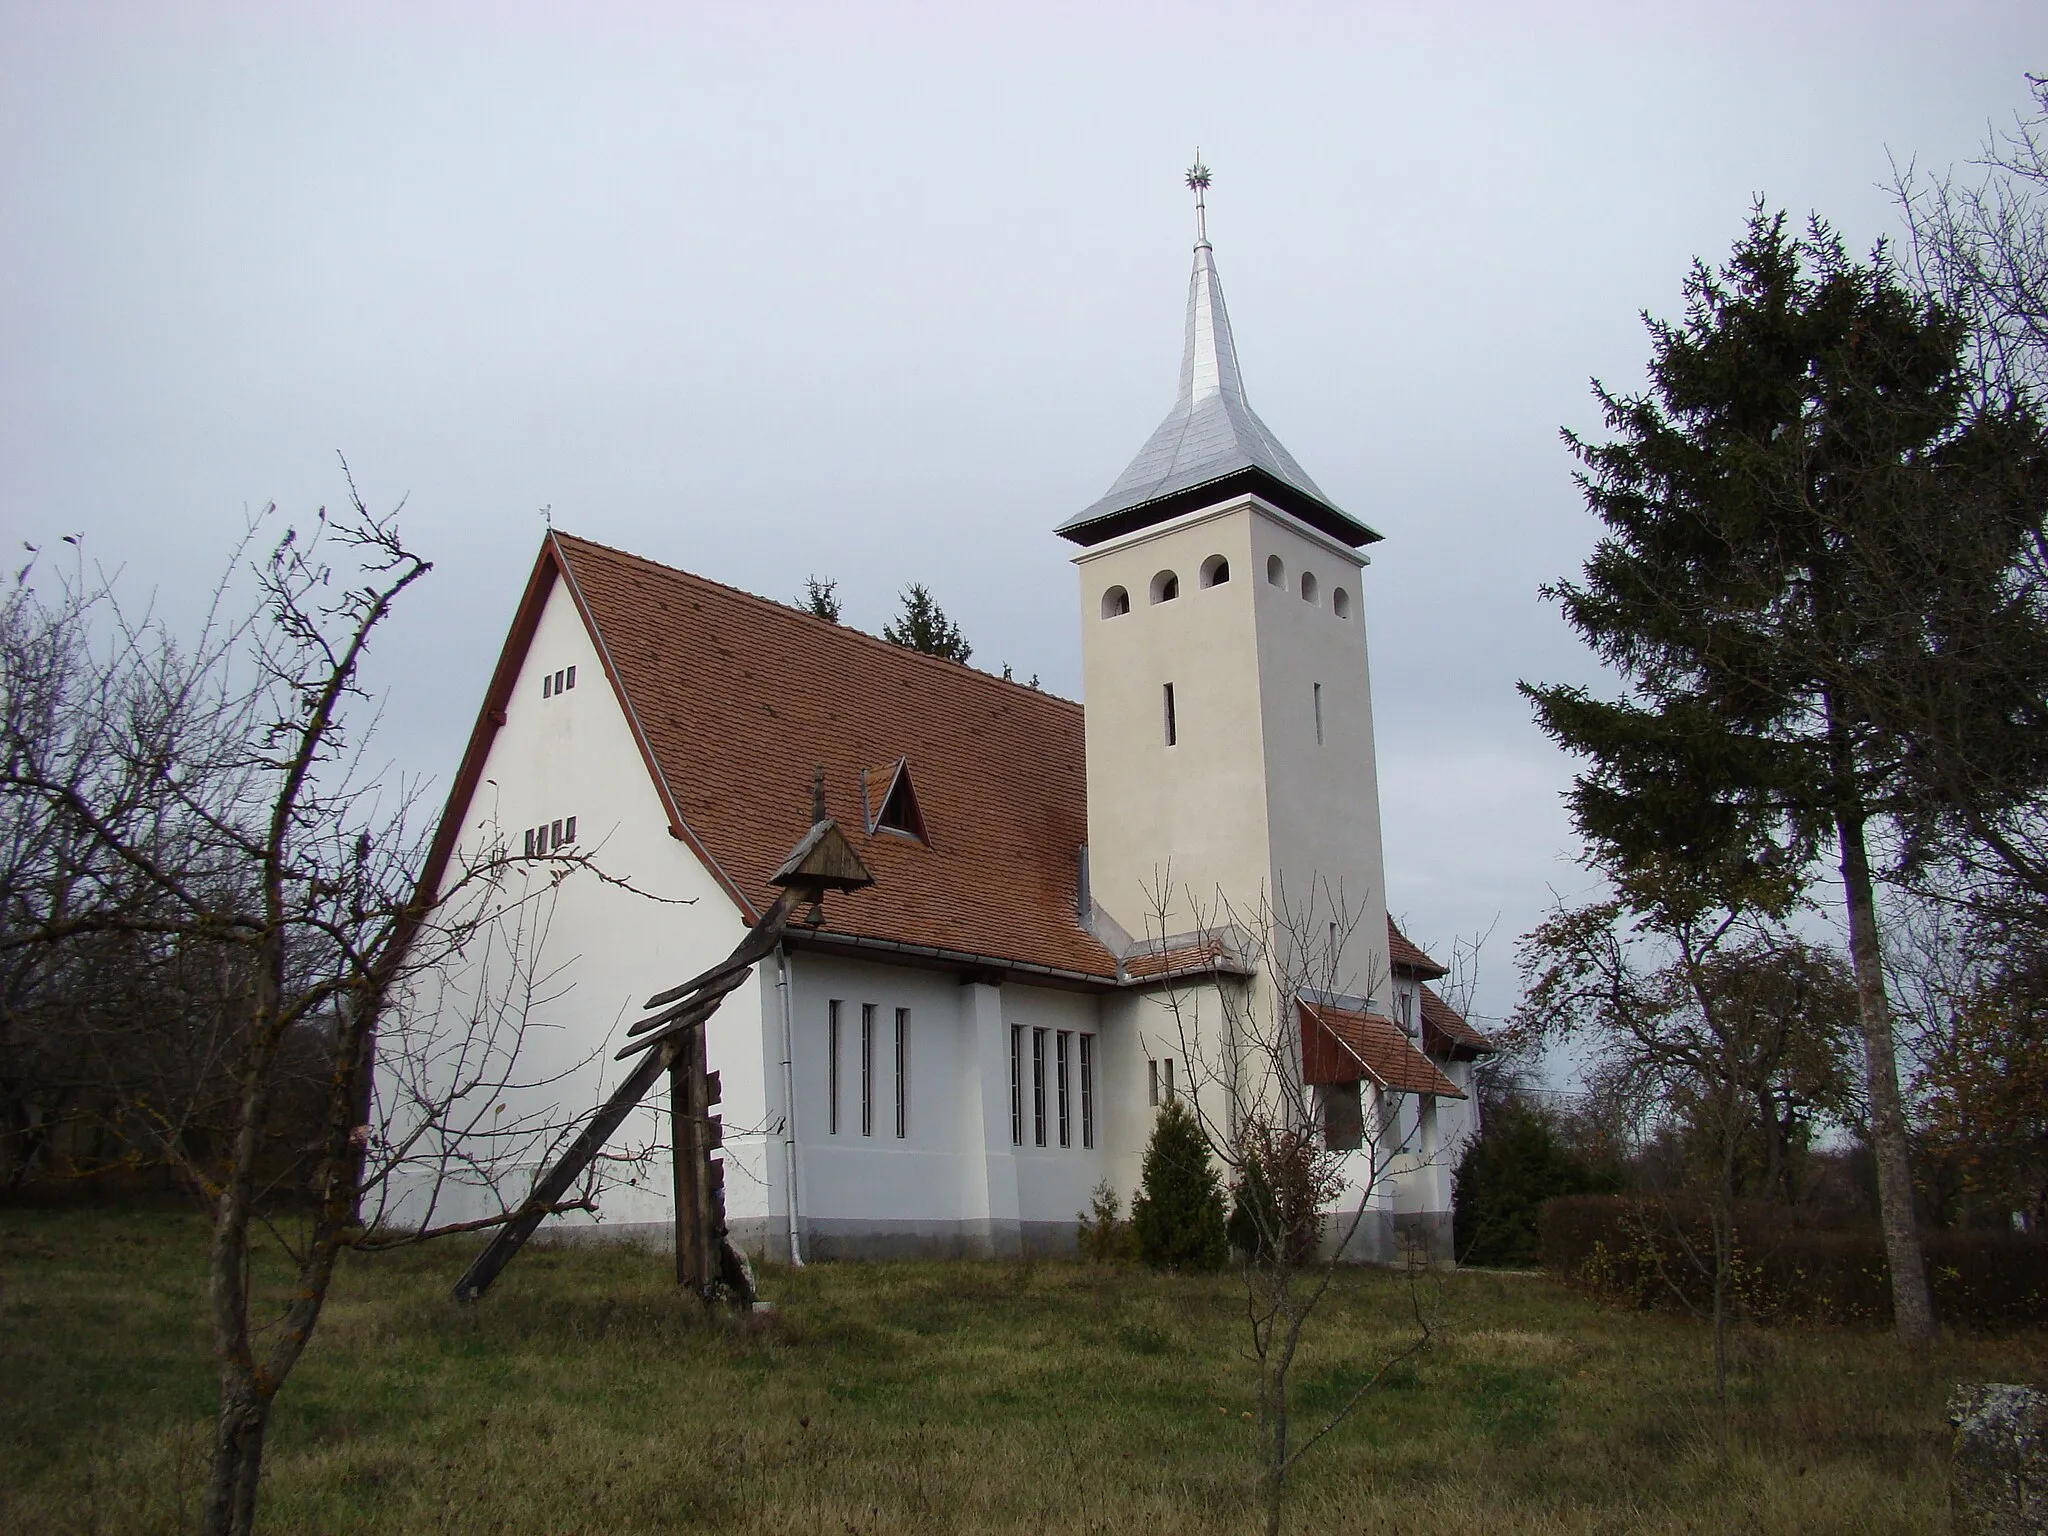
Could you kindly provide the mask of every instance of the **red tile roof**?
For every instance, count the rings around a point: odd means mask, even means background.
[[[1412,1044],[1397,1023],[1379,1016],[1304,1001],[1297,1003],[1303,1044],[1304,1080],[1310,1083],[1339,1083],[1367,1079],[1392,1090],[1459,1098],[1466,1096]]]
[[[1254,968],[1223,937],[1217,936],[1162,948],[1155,943],[1141,945],[1126,953],[1122,960],[1121,975],[1131,981],[1163,980],[1224,974],[1239,976],[1252,974]]]
[[[1076,921],[1078,855],[1087,835],[1083,724],[1079,705],[592,542],[553,531],[544,542],[451,793],[451,813],[468,804],[549,592],[565,577],[635,734],[676,836],[691,845],[749,919],[773,901],[766,879],[810,826],[814,767],[824,767],[827,808],[877,878],[874,888],[827,899],[825,930],[817,935],[1047,970],[1074,980],[1116,984],[1116,959]],[[885,831],[869,834],[861,802],[861,770],[907,757],[930,844]],[[460,814],[443,816],[424,881],[432,889],[451,857]]]
[[[1435,961],[1405,936],[1389,917],[1388,926],[1391,965],[1397,971],[1409,971],[1426,980],[1440,978],[1448,974],[1447,969]]]
[[[1484,1034],[1474,1028],[1446,1001],[1430,987],[1420,986],[1424,1046],[1431,1054],[1442,1055],[1463,1051],[1475,1054],[1495,1054],[1496,1050]]]
[[[1082,711],[1078,705],[594,543],[558,534],[554,540],[623,695],[630,703],[681,820],[718,870],[757,911],[773,899],[764,879],[809,825],[813,765],[824,765],[827,806],[876,876],[875,887],[827,902],[828,933],[892,940],[1111,979],[1115,961],[1075,918],[1079,848],[1087,840]],[[860,796],[862,770],[907,757],[930,844],[866,830]]]

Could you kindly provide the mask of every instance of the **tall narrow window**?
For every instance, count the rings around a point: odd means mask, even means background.
[[[1058,1139],[1060,1147],[1071,1147],[1070,1091],[1070,1031],[1057,1031],[1055,1042],[1055,1061]]]
[[[576,667],[572,665],[566,669],[566,689],[573,689],[576,685],[576,675],[577,671]]]
[[[543,675],[543,694],[544,700],[553,696],[553,673]]]
[[[1047,1145],[1046,1038],[1048,1031],[1042,1028],[1032,1030],[1032,1043],[1034,1144],[1041,1147]]]
[[[1079,1038],[1080,1097],[1082,1142],[1083,1148],[1093,1148],[1095,1144],[1094,1127],[1094,1035],[1084,1032]]]
[[[560,847],[564,841],[563,834],[563,822],[558,819],[551,823],[551,848]]]
[[[1323,686],[1319,681],[1313,684],[1313,701],[1315,738],[1318,745],[1322,745],[1324,741],[1323,706]]]
[[[894,1049],[895,1111],[894,1134],[899,1139],[907,1136],[907,1107],[908,1095],[910,1010],[898,1007],[895,1011]]]
[[[1163,1063],[1164,1069],[1164,1089],[1166,1100],[1171,1103],[1175,1096],[1175,1081],[1174,1062],[1172,1058],[1165,1058]]]
[[[1158,1059],[1150,1059],[1148,1063],[1148,1104],[1156,1108],[1161,1102],[1161,1083]]]
[[[1010,1029],[1010,1098],[1012,1141],[1014,1145],[1023,1145],[1023,1027],[1013,1025]]]
[[[535,853],[535,836],[533,828],[526,828],[524,832],[524,856],[533,857]]]
[[[1174,685],[1170,682],[1163,685],[1164,736],[1166,745],[1172,746],[1177,744],[1177,728]]]
[[[838,1134],[840,1130],[841,1072],[841,1000],[833,999],[828,1002],[828,1128],[830,1134]]]
[[[861,1110],[861,1134],[867,1137],[873,1135],[873,1054],[876,1005],[864,1002],[862,1009],[860,1048]]]

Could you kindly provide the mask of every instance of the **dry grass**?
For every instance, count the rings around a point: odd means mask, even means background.
[[[1235,1284],[1048,1264],[820,1266],[762,1277],[780,1309],[772,1321],[708,1322],[669,1285],[662,1256],[614,1249],[525,1254],[483,1304],[460,1309],[444,1299],[464,1255],[446,1248],[349,1264],[314,1345],[281,1398],[268,1460],[264,1523],[270,1532],[1030,1531],[1237,1532],[1250,1528],[1256,1445]],[[2048,1338],[1944,1339],[1926,1362],[1906,1361],[1884,1336],[1839,1331],[1745,1334],[1728,1436],[1711,1401],[1706,1334],[1687,1320],[1601,1311],[1541,1278],[1468,1273],[1423,1282],[1438,1345],[1392,1379],[1300,1470],[1290,1528],[1346,1532],[1927,1531],[1944,1527],[1945,1397],[1953,1381],[2042,1377]],[[150,1214],[0,1212],[0,1532],[170,1532],[189,1527],[204,1457],[212,1383],[200,1324],[203,1230],[192,1218]],[[1305,1410],[1338,1400],[1401,1338],[1408,1282],[1394,1274],[1346,1274],[1296,1380]]]

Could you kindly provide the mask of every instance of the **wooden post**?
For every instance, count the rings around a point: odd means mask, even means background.
[[[699,1117],[692,1090],[691,1051],[687,1040],[669,1071],[671,1100],[673,1184],[676,1277],[678,1285],[702,1295],[703,1257],[702,1228],[697,1216],[700,1202],[701,1163],[695,1130]],[[691,1032],[701,1041],[701,1031]]]

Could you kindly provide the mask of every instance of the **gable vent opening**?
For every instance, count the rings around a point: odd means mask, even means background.
[[[861,777],[863,804],[870,834],[890,832],[909,837],[927,845],[930,841],[906,758],[901,758],[883,768],[863,770]]]

